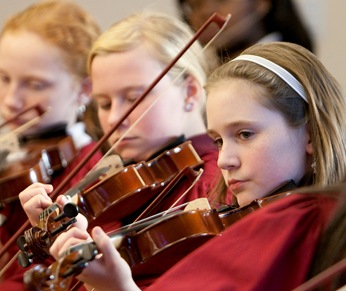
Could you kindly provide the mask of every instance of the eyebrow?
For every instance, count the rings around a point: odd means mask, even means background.
[[[233,127],[246,126],[251,126],[255,123],[254,121],[244,120],[240,120],[238,121],[227,123],[226,123],[224,127],[229,128]],[[212,129],[208,129],[207,132],[208,134],[212,134],[216,132]]]
[[[145,85],[140,85],[136,86],[132,85],[128,85],[130,86],[125,87],[118,91],[122,94],[123,94],[134,91],[143,91],[147,88],[146,87]],[[104,97],[109,95],[99,92],[101,93],[94,92],[96,93],[92,93],[91,96],[92,98],[99,97]]]

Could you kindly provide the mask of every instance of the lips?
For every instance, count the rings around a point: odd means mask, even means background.
[[[245,181],[243,181],[239,180],[233,179],[229,181],[228,182],[228,188],[231,192],[236,193],[241,191],[244,186]]]

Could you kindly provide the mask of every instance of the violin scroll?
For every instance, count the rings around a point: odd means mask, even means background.
[[[87,243],[70,248],[69,252],[60,260],[48,267],[41,265],[37,265],[24,273],[24,283],[27,290],[64,290],[68,290],[74,277],[81,273],[83,269],[87,266],[88,262],[92,261],[98,253],[97,247],[94,242]]]
[[[35,257],[40,260],[44,260],[50,256],[49,249],[57,235],[68,228],[72,224],[76,222],[76,217],[78,214],[78,206],[69,201],[62,209],[56,204],[51,205],[44,213],[48,217],[40,217],[40,221],[50,226],[48,227],[43,227],[37,226],[25,231],[23,235],[18,238],[17,242],[18,248],[22,251],[19,255],[18,262],[22,267],[29,267],[33,262],[33,258]]]

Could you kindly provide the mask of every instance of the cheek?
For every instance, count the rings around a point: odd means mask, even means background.
[[[103,111],[99,109],[98,112],[98,117],[101,127],[104,132],[107,132],[109,130],[110,126],[109,126],[107,121],[108,119],[108,114]]]
[[[301,173],[302,175],[304,161],[297,150],[297,145],[286,143],[279,143],[277,144],[271,144],[270,146],[262,148],[262,149],[257,156],[256,168],[259,172],[264,181],[269,185],[276,187],[278,183],[281,183],[287,180],[292,179],[296,180],[300,178]]]
[[[278,171],[278,167],[282,161],[280,156],[281,152],[281,146],[272,142],[266,142],[264,141],[261,143],[251,147],[251,149],[247,149],[242,156],[247,162],[246,166],[253,174],[255,176],[260,179],[266,180],[277,177]]]
[[[166,127],[164,115],[162,115],[162,112],[158,109],[152,108],[154,109],[150,110],[143,115],[133,116],[131,118],[131,124],[135,124],[133,123],[139,119],[137,118],[142,118],[137,122],[136,127],[137,129],[149,136],[159,135],[163,134],[161,129]]]

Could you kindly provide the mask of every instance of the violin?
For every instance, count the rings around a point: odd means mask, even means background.
[[[1,124],[0,128],[15,121],[22,115],[30,111],[34,111],[38,115],[29,121],[8,133],[5,133],[0,136],[0,150],[1,154],[0,175],[0,203],[8,203],[14,200],[18,199],[17,195],[28,186],[35,182],[49,183],[52,175],[68,165],[73,159],[77,152],[71,137],[66,134],[66,124],[62,123],[47,127],[38,132],[29,134],[24,132],[28,129],[38,123],[46,112],[38,105],[34,105],[18,113],[17,115]]]
[[[284,192],[278,194],[267,197],[262,198],[253,200],[250,204],[223,212],[219,212],[219,216],[225,228],[229,227],[231,225],[249,214],[254,212],[259,209],[280,199],[290,195],[291,194],[293,193],[289,192]]]
[[[218,210],[220,218],[223,223],[224,227],[226,228],[249,214],[254,212],[259,209],[280,199],[290,195],[293,192],[289,192],[293,189],[296,189],[297,187],[294,181],[290,180],[283,183],[269,194],[265,197],[253,200],[252,202],[244,206],[240,207],[233,207],[233,206]]]
[[[166,151],[157,157],[147,162],[142,162],[128,166],[104,179],[85,190],[78,186],[78,191],[69,191],[64,195],[75,201],[77,211],[70,215],[60,215],[68,211],[62,210],[55,204],[49,207],[40,215],[40,219],[37,226],[24,232],[24,236],[19,237],[17,244],[22,251],[18,259],[20,266],[27,267],[32,263],[34,258],[41,260],[49,257],[49,249],[58,234],[76,220],[60,220],[65,217],[72,218],[78,214],[78,211],[84,215],[91,224],[97,218],[98,224],[103,215],[108,211],[113,211],[112,220],[117,219],[121,219],[131,214],[147,203],[167,187],[172,179],[187,167],[194,168],[203,165],[202,161],[192,146],[190,140],[180,145]]]
[[[139,275],[147,275],[160,274],[164,272],[189,253],[203,244],[211,238],[220,235],[224,228],[216,210],[191,210],[171,214],[166,216],[151,224],[139,230],[128,229],[124,232],[115,232],[110,235],[113,245],[117,248],[121,255],[128,263],[134,276]],[[48,268],[42,265],[37,265],[25,273],[24,278],[24,282],[28,290],[68,290],[75,276],[82,272],[89,262],[93,260],[99,252],[98,248],[94,242],[87,242],[72,247],[66,252],[62,259],[52,264]]]
[[[18,194],[31,184],[36,182],[49,183],[53,175],[66,167],[73,160],[77,153],[72,137],[64,134],[55,137],[50,128],[47,128],[47,137],[42,133],[36,138],[30,138],[27,136],[21,136],[21,140],[20,149],[12,154],[12,160],[7,156],[8,160],[4,162],[0,171],[0,202],[4,203],[8,203],[14,200],[18,199]]]

